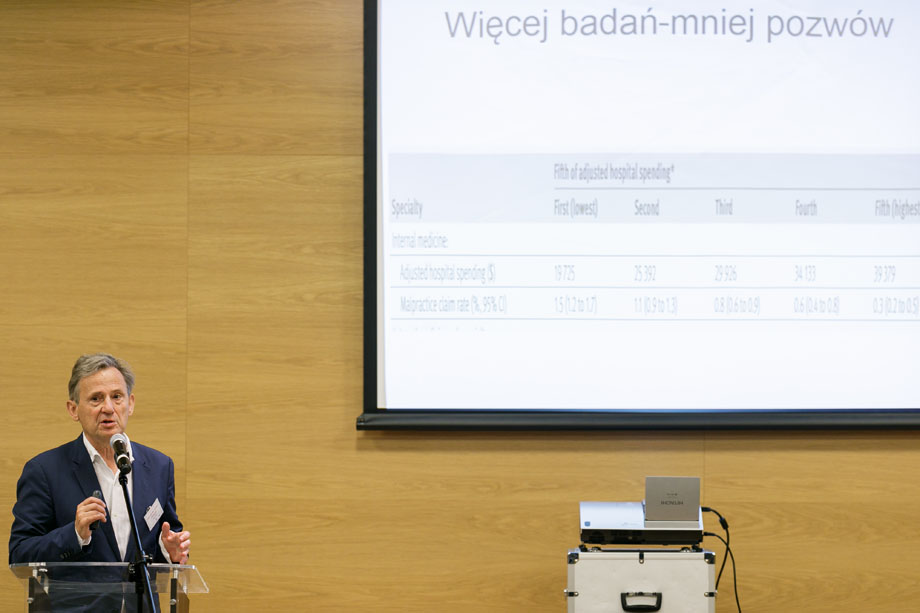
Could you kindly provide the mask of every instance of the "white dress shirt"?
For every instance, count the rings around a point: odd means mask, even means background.
[[[89,454],[104,500],[116,539],[121,560],[125,562],[125,556],[128,544],[132,537],[131,532],[131,523],[121,485],[118,480],[118,472],[111,469],[106,463],[104,459],[88,440],[84,432],[83,442]],[[133,471],[127,474],[127,487],[132,502],[134,498],[133,489]],[[170,559],[161,535],[158,540],[159,546],[166,560]],[[125,433],[130,460],[133,466],[134,458],[130,440]],[[91,530],[89,538],[83,540],[77,532],[80,545],[84,547],[90,543],[93,535]]]
[[[84,432],[83,441],[90,456],[94,471],[97,477],[116,539],[121,560],[124,560],[128,544],[131,538],[131,526],[124,495],[118,479],[118,474],[107,465],[104,459],[88,440]],[[127,486],[129,494],[133,501],[133,471],[127,475]],[[128,440],[127,448],[131,462],[134,461],[130,440]],[[86,547],[92,540],[92,531],[89,537],[85,542],[81,539],[81,545]]]

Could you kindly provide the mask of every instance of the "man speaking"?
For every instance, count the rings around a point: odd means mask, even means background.
[[[19,481],[9,544],[9,562],[133,562],[137,553],[111,441],[114,435],[119,435],[131,467],[127,482],[142,547],[154,562],[187,563],[190,546],[190,533],[183,530],[176,511],[174,496],[174,465],[169,457],[151,448],[129,441],[124,433],[134,409],[134,374],[126,363],[108,354],[99,353],[80,357],[74,365],[69,385],[68,415],[82,426],[82,433],[76,440],[40,454],[26,463]]]

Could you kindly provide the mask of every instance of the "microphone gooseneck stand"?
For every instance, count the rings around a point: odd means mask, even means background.
[[[145,609],[144,604],[145,600],[149,600],[150,613],[157,612],[156,600],[153,591],[147,566],[150,560],[144,553],[137,526],[135,515],[127,485],[127,475],[131,470],[130,462],[119,468],[119,482],[122,486],[131,526],[132,535],[136,546],[135,561],[129,565],[129,580],[134,580],[137,599],[138,613],[143,613]]]

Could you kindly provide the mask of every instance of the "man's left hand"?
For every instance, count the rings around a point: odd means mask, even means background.
[[[162,530],[161,537],[164,545],[170,557],[172,563],[180,564],[184,564],[188,561],[190,546],[190,532],[186,531],[180,532],[172,532],[168,522],[162,523]]]

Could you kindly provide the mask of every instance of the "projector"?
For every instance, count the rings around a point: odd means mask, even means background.
[[[703,537],[703,525],[702,512],[697,505],[696,512],[697,520],[647,520],[643,502],[584,502],[580,503],[580,518],[581,538],[582,544],[611,545],[650,545],[691,546],[701,544]]]

